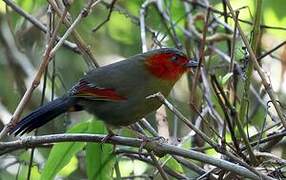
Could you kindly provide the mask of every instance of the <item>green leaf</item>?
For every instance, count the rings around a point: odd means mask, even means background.
[[[26,180],[27,178],[27,176],[29,168],[28,164],[24,165],[21,165],[20,168],[19,177],[16,179],[21,180]],[[30,179],[37,180],[39,180],[40,179],[40,175],[39,170],[37,166],[32,166]],[[0,178],[1,180],[1,175]],[[12,177],[11,179],[13,179]]]
[[[86,150],[86,165],[87,175],[89,180],[100,179],[112,179],[112,173],[114,165],[114,157],[112,154],[112,145],[103,144],[95,143],[87,143]],[[102,121],[98,121],[94,120],[95,121],[91,121],[89,126],[88,133],[91,133],[102,134],[107,132],[104,125]]]
[[[47,161],[43,169],[43,171],[41,177],[42,180],[46,180],[53,179],[57,173],[67,165],[75,154],[81,150],[85,145],[87,143],[81,142],[63,142],[65,143],[61,143],[54,145],[50,153]],[[89,121],[85,122],[84,122],[77,124],[67,131],[67,133],[82,133],[87,132],[89,123]]]
[[[231,72],[229,73],[228,73],[222,77],[220,77],[220,83],[223,85],[225,85],[230,78],[232,77],[233,73]]]
[[[184,172],[182,167],[181,164],[176,161],[173,157],[169,156],[165,156],[163,159],[165,160],[163,161],[167,160],[166,165],[173,170],[179,173],[183,173]]]
[[[4,14],[6,11],[5,5],[6,6],[4,2],[5,1],[0,1],[0,14]]]
[[[112,15],[112,19],[111,17],[107,25],[108,29],[108,32],[111,38],[121,43],[129,45],[133,44],[132,34],[123,33],[126,32],[132,32],[132,23],[123,15],[116,12],[113,12]],[[133,33],[135,33],[134,30]]]
[[[76,156],[73,156],[68,164],[64,166],[58,174],[59,175],[65,177],[69,176],[70,174],[78,168],[78,160]]]
[[[143,175],[147,171],[150,166],[149,166],[145,163],[141,161],[132,159],[133,160],[131,160],[124,158],[119,158],[117,159],[119,162],[119,169],[122,177],[130,176],[134,175],[137,176]],[[115,175],[115,170],[113,174]],[[114,175],[113,177],[115,177]]]

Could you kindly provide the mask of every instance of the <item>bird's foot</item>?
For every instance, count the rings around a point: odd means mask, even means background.
[[[151,142],[158,141],[160,142],[158,143],[166,143],[167,141],[168,140],[161,136],[153,137],[142,136],[144,137],[141,137],[143,141],[140,146],[138,151],[139,153],[139,155],[143,155],[143,149],[146,144]]]
[[[101,140],[101,144],[103,144],[107,142],[111,137],[116,136],[116,135],[112,133],[111,135],[110,133],[108,134]]]
[[[105,144],[108,140],[114,136],[116,136],[116,134],[112,133],[107,134],[103,139],[102,138],[100,145],[101,145],[101,149],[103,152],[103,144]],[[113,153],[115,150],[115,144],[113,144]]]

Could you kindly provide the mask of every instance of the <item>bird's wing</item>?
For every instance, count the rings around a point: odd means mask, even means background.
[[[71,89],[70,94],[72,96],[84,98],[91,100],[95,100],[112,101],[119,101],[126,100],[127,98],[123,96],[122,96],[112,88],[109,88],[99,87],[92,83],[88,82],[88,80],[86,79],[82,79]]]

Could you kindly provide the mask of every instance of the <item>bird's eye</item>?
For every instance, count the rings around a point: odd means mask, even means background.
[[[177,56],[172,56],[170,60],[173,62],[176,62],[178,58]]]

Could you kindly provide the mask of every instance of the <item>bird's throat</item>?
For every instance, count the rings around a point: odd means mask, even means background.
[[[164,55],[155,55],[146,60],[145,63],[147,70],[151,73],[158,78],[166,80],[175,81],[177,81],[182,75],[186,70],[186,68],[184,68],[181,66],[177,66],[168,60],[166,59],[169,58],[166,54],[162,54]]]

